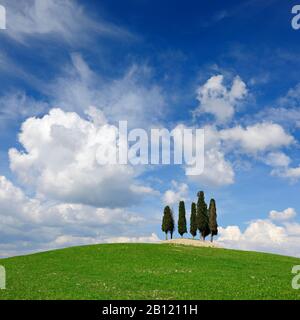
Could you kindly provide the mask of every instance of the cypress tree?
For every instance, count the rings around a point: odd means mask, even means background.
[[[164,209],[163,217],[162,222],[162,231],[165,232],[166,236],[166,240],[168,240],[168,232],[170,231],[171,223],[171,210],[169,206],[166,206]]]
[[[187,229],[186,216],[185,204],[184,201],[180,201],[179,204],[179,210],[178,227],[178,232],[182,238],[184,234],[187,233]]]
[[[205,241],[206,235],[207,237],[210,233],[209,226],[209,219],[208,214],[207,205],[205,202],[204,192],[202,191],[200,192],[198,192],[197,213],[197,225],[201,236],[203,241]]]
[[[171,209],[170,210],[170,223],[169,230],[171,235],[171,239],[173,239],[173,235],[175,228],[175,223],[173,213]]]
[[[191,206],[191,210],[190,223],[190,232],[193,237],[193,240],[194,238],[197,234],[197,219],[196,208],[196,204],[193,202]]]
[[[211,234],[211,242],[213,242],[213,236],[217,235],[218,233],[217,215],[216,208],[216,203],[214,199],[211,199],[209,207],[209,226]]]

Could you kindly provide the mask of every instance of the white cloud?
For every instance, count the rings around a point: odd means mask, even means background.
[[[290,168],[292,167],[277,168],[272,171],[272,175],[284,178],[289,179],[293,182],[295,182],[299,180],[300,178],[300,166],[298,167]]]
[[[113,119],[124,119],[134,126],[144,126],[157,125],[162,118],[166,115],[168,109],[166,103],[162,90],[159,86],[151,84],[148,79],[150,70],[148,68],[139,66],[132,66],[125,76],[106,87],[105,87],[102,95],[103,99],[102,105],[99,105],[109,117]]]
[[[246,155],[261,161],[272,167],[283,169],[285,170],[291,161],[289,157],[279,149],[287,147],[295,142],[295,139],[290,135],[278,124],[268,123],[263,122],[252,125],[245,128],[238,126],[230,128],[218,130],[217,126],[209,125],[204,127],[205,140],[204,157],[204,170],[202,174],[194,176],[189,176],[190,179],[201,183],[207,186],[216,186],[218,187],[233,184],[235,180],[235,174],[232,156],[239,155]],[[178,125],[176,129],[185,128],[185,125]]]
[[[74,246],[89,245],[111,243],[158,243],[162,240],[154,233],[148,235],[136,236],[118,236],[112,237],[108,235],[102,236],[82,236],[66,235],[57,233],[55,237],[51,237],[49,242],[36,242],[28,241],[28,239],[22,240],[22,237],[14,242],[12,238],[9,243],[0,243],[0,258],[4,258],[8,257],[39,252],[63,248]],[[36,233],[38,237],[42,238],[42,232],[48,232],[49,234],[49,229],[44,229],[40,228],[40,233]],[[111,226],[112,231],[114,226]]]
[[[195,180],[204,184],[208,186],[215,186],[219,187],[221,186],[233,184],[235,175],[231,163],[225,159],[224,153],[217,149],[213,148],[205,151],[204,168],[204,172],[200,175],[195,177],[191,176],[191,179]]]
[[[110,224],[125,224],[130,223],[134,224],[144,221],[142,217],[133,214],[127,213],[122,209],[118,208],[113,209],[101,208],[96,208],[80,204],[60,203],[43,202],[39,199],[27,197],[21,189],[15,186],[8,180],[4,176],[0,176],[0,211],[4,221],[11,222],[15,219],[21,222],[41,224],[56,225],[62,226],[66,224],[73,224],[80,223],[82,227],[90,225],[95,227],[100,225],[102,226]]]
[[[290,164],[291,160],[289,156],[282,152],[270,152],[267,156],[262,159],[267,165],[274,167],[286,167]]]
[[[295,87],[288,90],[287,94],[279,99],[278,102],[279,106],[282,107],[295,108],[299,108],[300,100],[299,96],[300,92],[300,83],[298,83]]]
[[[149,236],[131,237],[118,237],[106,238],[105,241],[107,243],[156,243],[161,241],[161,239],[154,233],[153,233]]]
[[[80,45],[90,38],[91,34],[96,34],[104,36],[116,37],[120,38],[125,37],[127,38],[131,36],[129,32],[110,23],[103,21],[100,19],[94,20],[86,14],[82,7],[76,1],[66,0],[29,0],[25,1],[11,0],[4,0],[3,4],[7,7],[7,29],[5,33],[15,40],[25,43],[29,38],[38,38],[42,39],[46,36],[59,38],[72,44]]]
[[[296,236],[300,234],[300,224],[295,222],[284,222],[284,225],[286,229],[288,234],[294,236]]]
[[[291,168],[287,169],[286,173],[286,177],[291,178],[296,178],[296,179],[300,178],[300,167],[295,167],[297,168]]]
[[[258,220],[251,223],[250,224],[245,231],[243,235],[244,239],[250,239],[254,242],[260,245],[264,245],[267,243],[281,244],[285,241],[287,236],[283,227],[277,226],[274,224],[266,220]]]
[[[218,241],[222,242],[231,241],[239,241],[242,237],[242,233],[239,227],[237,226],[229,226],[225,228],[221,227],[219,229],[219,236]]]
[[[0,118],[0,125],[7,125],[9,121],[23,120],[29,116],[33,116],[42,113],[48,109],[48,104],[44,102],[38,102],[30,97],[29,97],[23,92],[12,92],[0,97],[0,111],[1,109]]]
[[[211,77],[203,86],[198,88],[198,99],[200,103],[199,107],[195,111],[196,116],[204,112],[214,114],[218,122],[214,125],[205,126],[205,155],[204,172],[200,175],[192,178],[206,185],[217,186],[228,185],[234,183],[235,174],[232,161],[232,156],[240,155],[246,155],[261,161],[274,168],[270,174],[297,179],[300,175],[300,168],[288,168],[292,160],[281,149],[290,146],[296,142],[293,136],[288,133],[281,125],[271,122],[260,122],[244,127],[240,125],[219,130],[216,124],[228,122],[234,116],[236,105],[247,97],[248,91],[246,85],[239,77],[235,78],[231,87],[226,87],[223,74]]]
[[[225,129],[220,131],[220,136],[222,140],[227,142],[236,144],[243,149],[246,153],[254,153],[278,148],[288,146],[295,142],[294,138],[286,132],[279,124],[267,123],[260,123],[244,128],[240,126],[234,127],[235,128]]]
[[[199,106],[195,111],[195,115],[198,115],[202,113],[210,113],[216,117],[217,122],[222,123],[226,122],[232,119],[233,115],[234,115],[237,104],[245,98],[247,94],[247,90],[246,85],[239,76],[235,77],[231,88],[227,88],[223,83],[224,79],[223,75],[212,76],[203,86],[200,86],[197,90],[197,99],[199,102]]]
[[[122,77],[112,80],[105,80],[91,70],[89,66],[80,54],[71,54],[72,64],[65,68],[65,72],[43,89],[49,93],[51,99],[52,105],[58,106],[64,110],[69,111],[74,111],[80,114],[90,106],[94,106],[103,112],[109,121],[127,120],[130,127],[139,127],[144,128],[158,123],[166,112],[167,107],[164,95],[160,87],[154,84],[150,81],[151,70],[145,66],[132,65]]]
[[[261,119],[265,119],[267,121],[272,121],[283,125],[288,128],[291,128],[291,126],[295,126],[296,128],[300,128],[300,111],[299,106],[295,107],[290,107],[286,106],[288,107],[279,107],[267,108],[263,110],[257,114],[257,118]]]
[[[27,187],[32,186],[40,194],[64,202],[77,203],[102,207],[117,207],[130,205],[140,199],[143,195],[151,193],[152,189],[139,185],[135,180],[138,173],[132,166],[114,165],[100,165],[97,160],[99,155],[111,149],[116,143],[116,132],[117,128],[108,124],[98,126],[92,121],[83,119],[75,113],[65,112],[60,109],[52,109],[48,114],[41,118],[29,118],[23,123],[19,139],[24,151],[13,149],[9,150],[10,165],[12,170]]]
[[[284,228],[276,225],[270,221],[266,220],[258,220],[251,222],[243,233],[240,230],[238,226],[230,226],[226,228],[220,228],[219,232],[220,236],[219,235],[218,241],[223,242],[230,241],[234,241],[238,242],[238,245],[242,247],[245,246],[245,247],[253,245],[254,246],[264,246],[272,244],[279,244],[283,242],[286,238],[286,234]]]
[[[256,118],[260,119],[264,119],[268,121],[272,121],[281,124],[287,128],[295,127],[298,128],[300,127],[300,82],[296,86],[288,90],[286,94],[278,99],[275,107],[267,107],[257,114]]]
[[[223,147],[220,138],[219,131],[213,126],[205,126],[204,129],[205,138],[204,139],[205,143],[204,162],[204,169],[202,174],[198,176],[192,176],[189,178],[193,180],[208,186],[214,186],[218,187],[226,185],[229,185],[234,183],[235,174],[232,165],[228,159],[226,159],[225,149]]]
[[[218,242],[222,245],[227,248],[268,252],[300,257],[300,226],[298,223],[290,224],[286,224],[279,226],[268,220],[255,220],[250,223],[243,233],[238,226],[229,226],[225,228],[220,227]]]
[[[235,78],[231,88],[227,88],[224,84],[224,75],[219,75],[210,78],[205,84],[198,89],[198,99],[201,105],[195,110],[196,114],[206,112],[214,114],[218,120],[216,125],[208,125],[204,127],[205,131],[205,145],[204,170],[202,174],[191,178],[208,186],[220,186],[233,184],[235,179],[235,174],[232,161],[232,156],[241,155],[247,155],[263,162],[272,167],[279,168],[277,167],[286,168],[292,160],[280,149],[290,146],[296,141],[281,125],[271,122],[266,122],[258,123],[244,127],[240,125],[219,130],[217,126],[218,122],[225,122],[233,117],[237,103],[244,99],[248,93],[245,83],[238,77]]]
[[[117,208],[113,209],[101,208],[96,208],[80,204],[60,203],[44,201],[26,196],[22,190],[14,185],[5,176],[0,176],[0,210],[1,256],[5,256],[30,252],[38,250],[44,250],[57,248],[72,245],[115,242],[155,242],[159,240],[155,234],[143,236],[137,235],[136,228],[144,223],[145,218],[136,213]]]
[[[176,205],[180,202],[178,201],[184,201],[188,199],[188,193],[189,189],[187,184],[183,183],[179,183],[175,181],[172,181],[172,189],[166,191],[163,196],[163,200],[164,204],[169,205],[171,206]]]
[[[218,187],[231,184],[234,182],[235,175],[231,164],[226,158],[224,149],[222,146],[218,130],[213,126],[205,126],[204,129],[204,168],[203,172],[199,175],[188,175],[188,170],[191,174],[191,167],[184,167],[187,176],[191,180],[202,184],[206,186],[216,186]],[[178,125],[175,130],[182,130],[187,127],[183,125]],[[194,151],[195,145],[187,145],[184,147]]]
[[[272,210],[269,214],[269,218],[272,220],[282,221],[289,220],[295,217],[296,216],[296,212],[294,208],[288,208],[282,211],[280,211]]]
[[[73,236],[63,235],[56,238],[50,245],[55,248],[60,247],[65,247],[82,245],[86,245],[104,243],[156,243],[161,241],[158,236],[153,232],[150,236],[130,237],[123,236],[123,237],[96,237],[87,237]]]

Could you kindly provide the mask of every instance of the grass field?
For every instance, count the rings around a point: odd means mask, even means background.
[[[291,270],[294,265],[300,265],[300,259],[268,254],[220,249],[180,246],[161,244],[112,244],[77,247],[25,256],[0,260],[0,265],[5,266],[7,274],[7,290],[0,290],[0,299],[300,299],[300,290],[292,290],[291,285],[292,275]]]

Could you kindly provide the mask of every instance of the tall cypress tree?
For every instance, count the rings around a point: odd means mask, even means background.
[[[164,209],[163,217],[162,222],[162,231],[165,232],[166,236],[166,240],[168,240],[168,232],[170,232],[172,224],[172,217],[171,210],[169,206],[166,206]]]
[[[187,229],[186,216],[185,204],[184,201],[180,201],[179,204],[179,210],[178,227],[178,232],[182,238],[184,234],[187,233]]]
[[[205,202],[204,192],[202,191],[200,192],[198,192],[197,213],[197,223],[199,231],[203,241],[205,241],[206,235],[207,237],[210,233],[209,224],[209,219],[208,214],[207,205]]]
[[[173,239],[173,235],[175,228],[175,223],[173,213],[173,212],[170,208],[170,223],[169,230],[171,235],[171,239]]]
[[[213,242],[213,236],[217,235],[218,233],[217,215],[216,207],[216,203],[214,199],[211,199],[209,207],[209,226],[211,234],[211,242]]]
[[[191,206],[191,210],[190,223],[190,232],[193,237],[193,240],[197,233],[197,222],[196,203],[193,202]]]

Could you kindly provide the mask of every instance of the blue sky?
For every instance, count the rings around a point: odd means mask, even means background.
[[[180,199],[186,200],[188,216],[191,202],[196,200],[197,191],[205,190],[207,201],[213,196],[217,202],[220,229],[219,242],[228,247],[275,252],[300,256],[299,184],[300,176],[299,136],[300,120],[300,89],[299,76],[300,32],[291,27],[293,1],[267,0],[263,2],[254,0],[236,1],[150,1],[146,0],[108,1],[27,0],[20,3],[15,0],[0,0],[7,13],[7,30],[0,30],[0,178],[0,254],[4,256],[77,244],[126,241],[154,241],[164,237],[159,227],[163,205],[170,204],[177,215],[177,204]],[[164,127],[172,129],[179,125],[196,128],[205,128],[207,141],[204,174],[194,179],[186,176],[183,166],[170,166],[131,168],[117,167],[110,171],[94,164],[92,147],[105,126],[115,126],[119,120],[128,120],[132,128]]]

